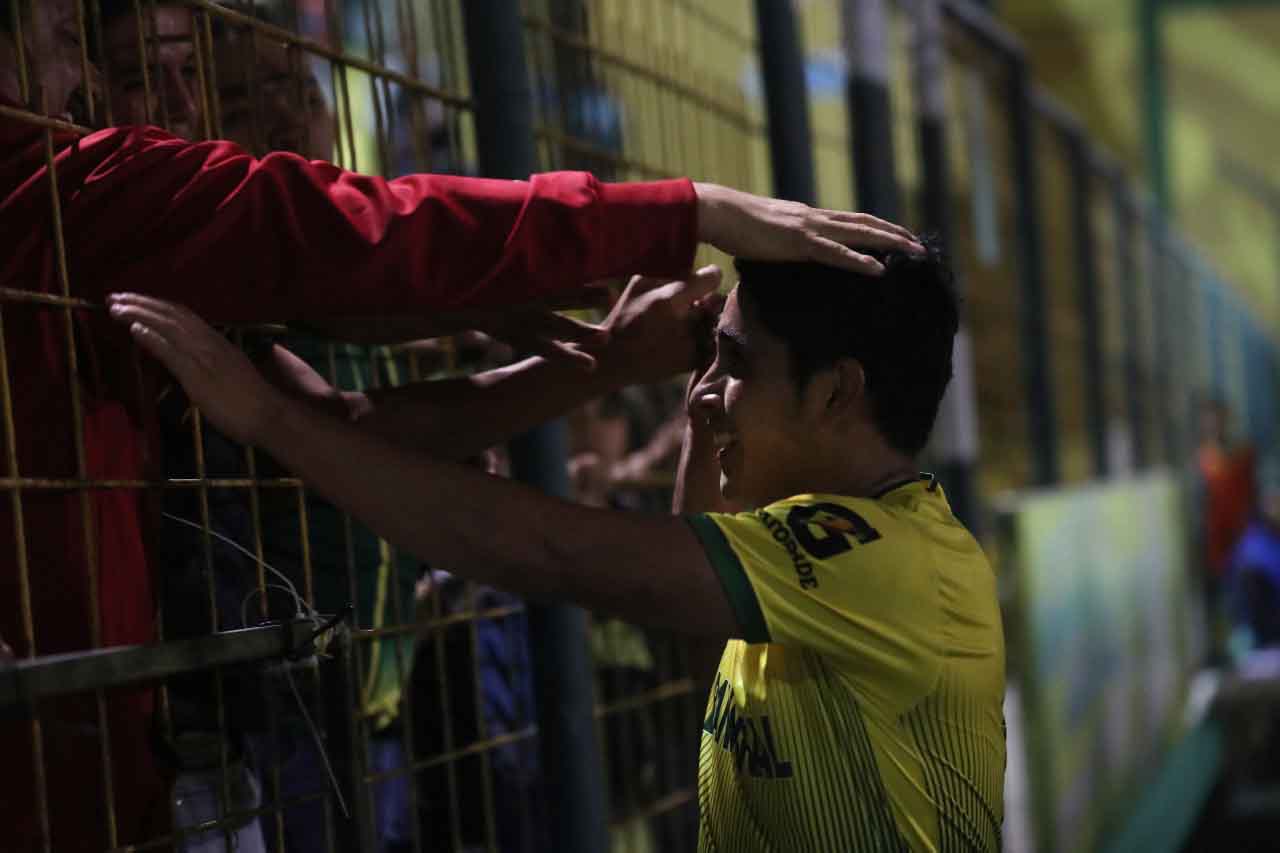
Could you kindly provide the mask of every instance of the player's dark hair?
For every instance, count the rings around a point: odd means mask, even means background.
[[[959,310],[952,271],[934,242],[926,239],[926,254],[917,256],[900,253],[872,254],[886,266],[882,277],[867,276],[815,263],[780,263],[738,259],[735,264],[740,280],[738,292],[764,328],[787,344],[793,381],[802,392],[815,373],[843,358],[856,359],[863,367],[875,424],[891,447],[914,456],[926,446],[944,392],[952,376],[953,341],[959,325]]]

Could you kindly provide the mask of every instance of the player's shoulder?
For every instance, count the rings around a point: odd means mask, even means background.
[[[789,550],[796,549],[809,558],[818,561],[842,561],[846,555],[856,553],[862,556],[892,557],[895,562],[900,561],[920,545],[920,538],[893,507],[883,505],[874,499],[832,494],[813,493],[792,496],[753,511],[757,536],[768,536]]]
[[[901,508],[874,498],[834,494],[811,493],[797,495],[772,503],[755,512],[759,517],[767,516],[786,522],[789,526],[814,525],[828,531],[854,537],[863,545],[883,538],[885,531],[901,527],[905,521]]]

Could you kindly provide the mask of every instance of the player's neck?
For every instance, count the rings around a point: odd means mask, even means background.
[[[870,424],[856,424],[845,441],[830,443],[826,468],[833,475],[839,478],[841,487],[837,493],[857,497],[875,497],[892,487],[915,479],[918,475],[917,462],[913,457],[894,448]]]
[[[840,495],[852,497],[876,497],[893,487],[916,479],[919,473],[916,461],[911,457],[892,451],[881,453],[851,456],[847,454],[834,455],[820,471],[808,479],[806,486],[797,493],[810,493]]]

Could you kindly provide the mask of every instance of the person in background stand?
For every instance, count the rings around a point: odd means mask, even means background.
[[[1199,489],[1202,584],[1209,631],[1209,653],[1211,662],[1224,662],[1227,649],[1227,624],[1224,603],[1224,592],[1233,552],[1254,511],[1256,492],[1255,471],[1256,455],[1253,447],[1246,443],[1232,443],[1230,437],[1230,408],[1223,400],[1207,397],[1199,407],[1199,442],[1195,458]]]
[[[1232,618],[1231,652],[1236,659],[1253,649],[1280,645],[1280,467],[1275,459],[1262,466],[1258,507],[1232,552],[1225,581],[1228,610]]]

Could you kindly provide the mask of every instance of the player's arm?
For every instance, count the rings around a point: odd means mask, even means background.
[[[585,371],[565,359],[533,358],[471,376],[429,381],[359,393],[335,391],[308,366],[284,350],[276,349],[264,370],[277,387],[358,423],[363,429],[399,445],[424,451],[438,457],[460,460],[506,440],[597,397],[628,385],[658,381],[690,368],[697,362],[701,330],[706,327],[710,309],[702,303],[720,284],[720,270],[711,265],[685,280],[668,282],[637,277],[632,280],[602,326],[605,338],[589,349],[597,361],[594,371]]]
[[[137,341],[171,370],[214,425],[236,440],[258,445],[303,477],[313,488],[353,514],[383,538],[469,578],[538,599],[568,601],[654,627],[717,638],[730,638],[739,632],[724,589],[691,528],[680,518],[597,510],[549,497],[533,489],[402,448],[278,393],[229,342],[192,313],[175,305],[133,296],[112,305],[113,316],[129,325]]]

